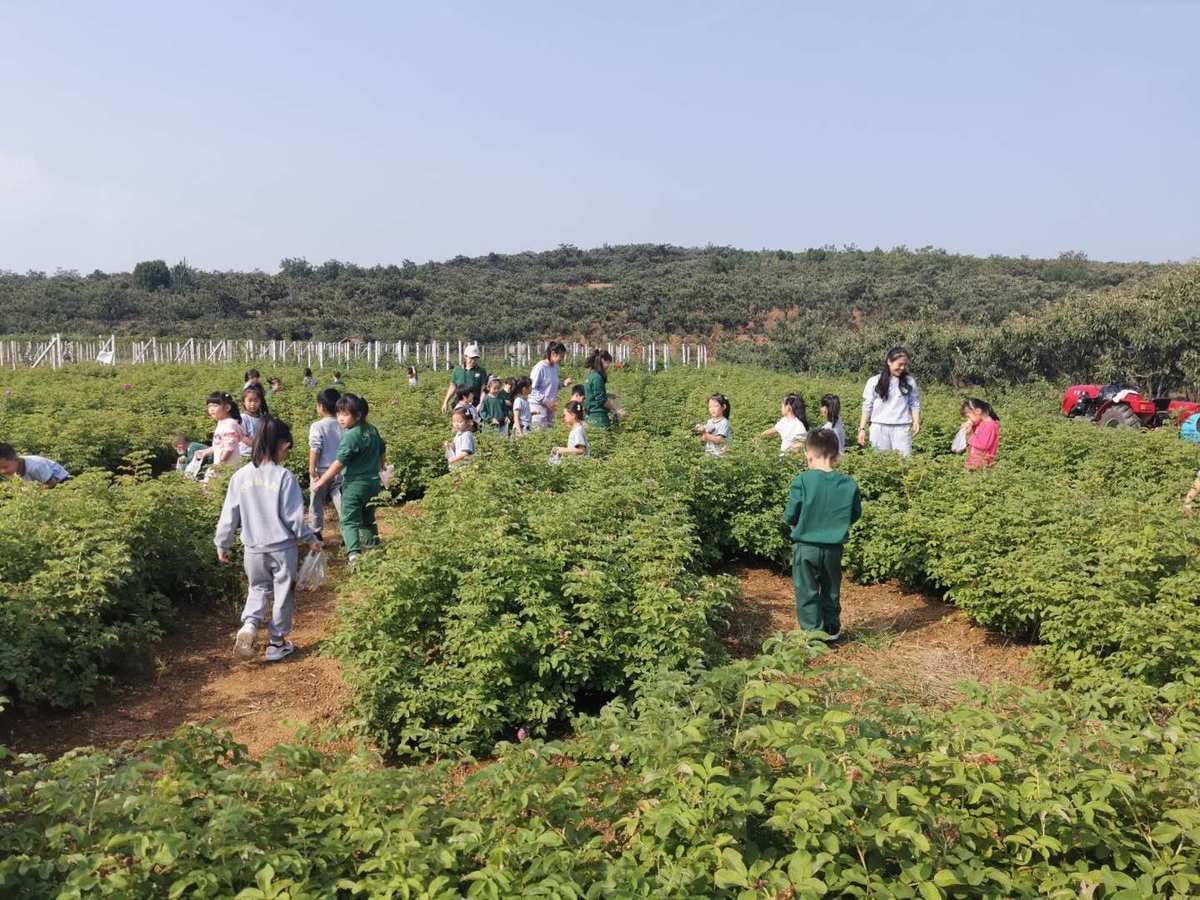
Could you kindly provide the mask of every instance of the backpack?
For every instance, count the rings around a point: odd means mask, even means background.
[[[1194,443],[1200,444],[1200,413],[1192,415],[1185,420],[1180,427],[1180,437],[1185,440]]]

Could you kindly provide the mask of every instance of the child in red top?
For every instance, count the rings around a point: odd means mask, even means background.
[[[999,430],[999,417],[988,403],[982,400],[972,398],[963,403],[963,413],[967,420],[967,441],[965,465],[967,469],[980,469],[993,464],[998,450]]]

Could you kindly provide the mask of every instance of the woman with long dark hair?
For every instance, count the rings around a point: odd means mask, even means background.
[[[874,449],[884,452],[897,452],[904,456],[911,456],[912,440],[920,431],[920,402],[917,384],[908,371],[910,354],[902,347],[893,347],[887,354],[879,373],[871,377],[864,386],[863,403],[857,440],[860,447],[866,447],[869,432],[870,444]]]
[[[570,386],[570,379],[566,379],[560,385],[559,374],[559,366],[566,353],[565,345],[557,341],[551,341],[546,345],[545,356],[532,369],[530,374],[531,390],[529,395],[532,429],[539,430],[550,428],[554,422],[560,388]]]
[[[583,406],[585,419],[588,425],[606,429],[611,427],[616,410],[614,403],[607,393],[607,382],[608,370],[613,361],[613,356],[605,349],[597,348],[589,355],[586,365],[591,371],[584,385],[584,402]]]

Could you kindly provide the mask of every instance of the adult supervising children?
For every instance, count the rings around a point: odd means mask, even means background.
[[[801,629],[823,632],[833,641],[841,637],[840,609],[841,565],[843,551],[851,525],[861,517],[861,496],[856,482],[848,476],[832,470],[838,459],[837,436],[830,430],[820,429],[808,433],[805,450],[808,468],[793,479],[784,516],[793,542],[793,577],[798,625]]]
[[[470,389],[472,394],[471,406],[478,407],[489,375],[480,363],[480,351],[478,345],[471,343],[463,351],[463,362],[452,371],[450,384],[444,397],[441,409],[444,414],[449,410],[451,401],[455,399],[461,389],[466,388]]]
[[[857,440],[860,447],[866,447],[869,432],[870,444],[876,450],[910,456],[912,451],[912,440],[920,432],[920,401],[916,382],[908,372],[909,354],[903,347],[893,347],[887,354],[880,373],[870,378],[864,387],[863,404]]]
[[[559,366],[565,355],[566,347],[560,342],[552,341],[547,344],[544,358],[533,367],[530,374],[531,388],[529,395],[531,414],[531,427],[535,430],[543,430],[553,426],[558,403],[558,394],[562,387],[570,387],[571,379],[565,379],[560,383]]]
[[[310,488],[315,497],[341,474],[343,480],[341,515],[341,528],[349,562],[356,563],[363,550],[373,547],[378,543],[378,531],[371,502],[382,489],[381,473],[386,461],[386,444],[376,428],[368,422],[369,406],[366,399],[347,392],[336,403],[336,418],[344,430],[335,460]]]
[[[614,403],[607,393],[607,376],[614,357],[606,350],[597,348],[590,355],[587,361],[587,365],[591,372],[587,378],[584,387],[584,400],[583,407],[585,420],[589,426],[607,429],[611,427],[617,411]]]

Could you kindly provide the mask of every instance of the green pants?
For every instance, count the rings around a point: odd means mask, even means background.
[[[844,546],[833,544],[811,544],[796,542],[793,546],[793,577],[798,625],[803,630],[822,631],[829,635],[840,633],[840,592],[842,576],[841,565]]]
[[[345,481],[342,487],[341,529],[347,553],[354,554],[360,553],[363,549],[376,546],[378,542],[378,530],[375,519],[375,509],[369,502],[381,491],[381,483],[376,480]]]

